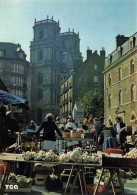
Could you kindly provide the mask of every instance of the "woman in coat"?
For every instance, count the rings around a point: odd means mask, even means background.
[[[47,114],[45,118],[47,119],[46,121],[42,123],[39,129],[36,134],[37,135],[39,134],[42,129],[43,129],[43,136],[42,141],[43,139],[42,144],[42,150],[48,151],[50,150],[54,150],[55,152],[56,148],[56,141],[55,130],[59,135],[62,139],[62,135],[59,130],[57,126],[53,120],[54,118],[52,114],[50,113],[48,114]]]

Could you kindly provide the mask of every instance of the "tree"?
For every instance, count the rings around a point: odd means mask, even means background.
[[[85,114],[89,117],[91,116],[96,117],[103,116],[104,114],[104,99],[102,94],[98,93],[93,93],[92,91],[88,91],[90,92],[86,93],[84,97],[80,100],[81,104],[85,111]]]

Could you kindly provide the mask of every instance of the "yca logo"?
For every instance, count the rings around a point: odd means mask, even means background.
[[[6,184],[5,187],[7,189],[18,189],[18,185],[10,185]]]

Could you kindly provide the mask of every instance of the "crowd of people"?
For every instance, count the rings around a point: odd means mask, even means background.
[[[104,122],[105,117],[94,118],[84,119],[83,123],[82,124],[79,120],[76,125],[71,118],[66,119],[66,123],[61,123],[61,117],[59,116],[54,119],[54,116],[50,113],[45,116],[46,120],[46,121],[37,124],[32,120],[31,120],[29,125],[24,124],[26,128],[31,129],[36,132],[35,137],[39,137],[38,136],[42,130],[43,131],[42,144],[42,149],[45,150],[51,150],[49,149],[55,150],[56,134],[57,133],[62,139],[62,131],[70,130],[75,129],[83,129],[83,131],[87,132],[89,131],[93,133],[93,137],[94,141],[93,143],[95,147],[100,148],[98,147],[102,146],[102,150],[105,151],[109,148],[119,148],[127,151],[128,149],[126,141],[128,135],[132,135],[132,127],[130,126],[126,126],[126,124],[122,121],[120,117],[116,117],[116,121],[114,126],[110,120],[109,125],[110,126],[106,126]],[[16,119],[14,115],[15,114],[10,111],[9,110],[6,114],[6,108],[1,106],[0,111],[0,149],[2,152],[3,148],[5,148],[17,141],[16,140],[12,138],[12,140],[8,135],[10,130],[11,135],[15,132],[20,130]],[[136,135],[137,133],[137,129],[134,133]]]
[[[105,125],[104,120],[105,118],[101,116],[102,117],[92,119],[92,118],[87,119],[85,118],[82,124],[79,120],[77,124],[75,124],[71,118],[67,119],[65,124],[60,122],[61,117],[56,117],[55,123],[54,120],[54,116],[51,114],[47,114],[46,117],[46,121],[41,124],[40,126],[34,125],[34,121],[31,121],[30,126],[31,129],[35,126],[36,129],[38,129],[36,135],[38,135],[42,129],[43,131],[43,138],[42,147],[44,150],[51,149],[55,150],[55,144],[56,138],[55,133],[57,132],[58,135],[62,138],[61,130],[62,131],[75,129],[79,129],[82,128],[86,133],[90,130],[93,134],[94,143],[93,143],[97,148],[101,148],[100,146],[102,146],[102,151],[106,151],[108,147],[109,148],[115,148],[115,149],[119,148],[123,150],[128,151],[127,142],[126,144],[127,137],[128,135],[132,135],[132,127],[130,126],[125,126],[127,125],[121,121],[123,120],[119,117],[116,117],[116,121],[114,125],[110,121],[108,126]],[[137,134],[137,130],[136,129],[135,134]]]

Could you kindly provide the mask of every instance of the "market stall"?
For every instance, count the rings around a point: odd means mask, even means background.
[[[50,161],[52,162],[48,161],[48,162],[41,160],[43,161],[37,160],[32,160],[28,158],[27,159],[28,153],[26,155],[25,159],[23,158],[21,154],[17,154],[1,153],[0,156],[0,160],[4,162],[7,162],[7,167],[6,172],[2,181],[1,190],[1,195],[5,194],[4,193],[5,185],[7,182],[11,169],[12,163],[17,162],[21,162],[30,163],[35,164],[33,163],[51,164],[69,166],[71,166],[71,172],[66,186],[65,193],[66,193],[68,186],[70,182],[70,179],[72,175],[74,168],[74,166],[77,170],[76,176],[75,176],[73,184],[71,190],[71,195],[73,191],[73,187],[74,188],[78,175],[79,177],[81,189],[82,194],[85,195],[85,194],[87,195],[87,189],[85,179],[84,170],[84,166],[87,166],[99,168],[101,167],[101,164],[99,162],[93,163],[87,163],[89,162],[83,155],[83,159],[85,162],[85,158],[86,159],[86,163],[83,162],[65,162],[66,158],[60,157],[60,161],[54,161],[56,162]],[[78,158],[78,157],[75,152],[73,155],[73,157]],[[52,153],[54,156],[54,160],[57,156]],[[82,179],[84,183],[84,187],[83,189]],[[40,159],[39,156],[40,158],[39,154],[37,159]],[[93,162],[93,158],[92,157],[92,162]],[[84,190],[85,188],[85,192],[84,194]],[[82,159],[80,160],[82,161]]]
[[[79,179],[80,184],[81,192],[82,195],[87,195],[87,186],[85,178],[85,168],[88,167],[93,167],[98,170],[102,170],[100,172],[99,179],[96,186],[94,191],[94,195],[96,195],[100,186],[100,183],[102,179],[103,175],[107,169],[110,175],[110,178],[108,183],[107,186],[104,186],[104,190],[103,192],[107,193],[108,190],[111,183],[114,195],[116,194],[115,184],[113,182],[113,178],[114,174],[116,174],[118,178],[118,182],[120,186],[120,194],[124,195],[124,188],[121,179],[120,169],[128,169],[137,170],[137,149],[135,148],[125,155],[124,155],[122,150],[116,149],[110,149],[106,152],[108,153],[96,152],[89,152],[82,151],[82,148],[77,148],[72,151],[70,151],[66,153],[62,153],[59,155],[56,154],[52,151],[46,152],[41,150],[38,152],[30,151],[24,152],[20,154],[0,153],[0,161],[7,162],[7,168],[4,177],[2,181],[1,190],[1,195],[3,195],[4,191],[5,185],[6,184],[11,170],[12,164],[16,162],[20,163],[30,163],[33,165],[36,163],[44,164],[48,166],[49,165],[59,166],[64,167],[68,166],[71,170],[68,179],[64,193],[65,194],[66,194],[71,180],[72,179],[72,175],[74,175],[73,181],[70,193],[71,195],[76,184],[77,179]],[[76,173],[73,172],[76,170]]]

